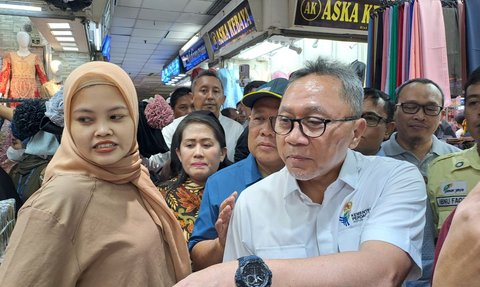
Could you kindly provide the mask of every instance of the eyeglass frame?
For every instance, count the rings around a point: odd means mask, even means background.
[[[419,112],[420,108],[422,108],[424,114],[430,116],[437,116],[440,114],[444,107],[435,104],[431,104],[421,105],[417,103],[411,102],[405,102],[403,103],[398,103],[395,105],[396,109],[399,105],[401,108],[402,112],[404,112],[406,114],[415,114]],[[412,113],[410,112],[406,112],[405,109],[404,104],[407,104],[416,105],[416,111]],[[440,108],[436,114],[430,114],[426,112],[426,108],[427,106]]]
[[[368,127],[376,127],[378,126],[380,122],[388,123],[389,122],[386,118],[376,114],[377,113],[371,112],[364,112],[360,117],[365,119],[366,123]],[[369,125],[367,120],[363,117],[366,115],[369,115],[375,117],[377,121],[374,125]]]
[[[326,119],[318,117],[312,116],[305,117],[301,118],[293,118],[293,119],[286,116],[280,115],[276,115],[278,116],[273,116],[269,117],[269,119],[271,127],[275,134],[280,135],[286,135],[290,134],[293,130],[295,126],[294,123],[297,122],[299,123],[299,128],[302,134],[307,137],[310,138],[316,138],[320,137],[325,133],[326,129],[328,123],[339,122],[345,122],[357,120],[361,118],[362,117],[356,116],[352,116],[339,119]],[[305,133],[303,129],[302,121],[305,119],[312,119],[312,118],[323,122],[323,130],[321,134],[317,136],[310,136]],[[278,133],[275,129],[275,124],[276,120],[278,117],[282,117],[289,120],[290,124],[290,130],[286,133]]]

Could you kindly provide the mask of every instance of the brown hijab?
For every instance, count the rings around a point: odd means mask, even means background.
[[[65,123],[60,146],[46,169],[45,181],[50,180],[55,174],[66,173],[84,174],[116,184],[132,183],[138,188],[147,210],[154,221],[162,231],[164,240],[168,246],[167,257],[170,253],[177,281],[181,280],[191,272],[188,250],[179,224],[159,192],[150,179],[148,170],[141,163],[136,138],[138,122],[138,102],[135,88],[129,76],[117,65],[106,62],[89,62],[75,69],[66,79],[64,87],[64,117]],[[129,154],[118,162],[108,166],[99,166],[80,154],[71,134],[72,99],[79,90],[92,85],[111,85],[117,87],[121,93],[128,107],[130,114],[134,120],[135,131],[132,135],[132,142]]]

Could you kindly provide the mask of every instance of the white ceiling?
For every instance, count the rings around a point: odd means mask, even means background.
[[[119,65],[129,73],[137,87],[139,96],[152,96],[152,92],[166,93],[167,87],[161,87],[161,69],[166,65],[177,55],[181,47],[208,22],[213,16],[206,13],[216,0],[117,0],[113,10],[113,17],[110,28],[111,42],[111,62]]]
[[[165,96],[174,89],[170,86],[166,86],[161,83],[161,69],[166,65],[177,55],[181,47],[222,9],[231,0],[93,0],[92,6],[84,10],[73,13],[68,10],[64,12],[42,0],[0,0],[0,3],[15,4],[29,4],[42,7],[43,12],[30,12],[0,11],[0,14],[39,17],[35,22],[40,28],[53,19],[68,19],[72,20],[76,17],[82,17],[96,21],[102,17],[101,10],[108,1],[113,5],[111,24],[109,30],[111,37],[111,62],[119,65],[128,72],[135,84],[139,97],[149,97],[158,93]],[[85,37],[85,31],[78,32]]]

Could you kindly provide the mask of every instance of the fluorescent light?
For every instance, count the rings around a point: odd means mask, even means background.
[[[76,47],[77,45],[76,43],[68,42],[59,42],[61,46],[65,46]]]
[[[180,50],[180,54],[184,53],[187,50],[194,44],[196,43],[199,38],[198,34],[194,35]]]
[[[70,29],[70,24],[68,23],[48,23],[48,24],[51,30],[52,29]]]
[[[100,28],[95,28],[94,39],[95,46],[97,51],[100,51],[102,47],[102,41],[101,32]]]
[[[58,42],[75,42],[75,41],[74,37],[55,37]]]
[[[264,41],[252,47],[246,49],[240,52],[241,53],[234,58],[236,58],[242,60],[251,60],[259,57],[278,49],[284,47],[280,44],[278,44],[267,42],[269,41]]]
[[[41,7],[23,5],[5,4],[0,4],[0,8],[6,9],[19,10],[32,11],[41,12],[42,11]]]
[[[71,36],[73,35],[71,31],[67,30],[63,31],[53,30],[51,30],[51,34],[55,36]]]
[[[76,47],[62,47],[64,51],[77,51],[80,50]]]

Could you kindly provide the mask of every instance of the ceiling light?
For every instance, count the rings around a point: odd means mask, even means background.
[[[76,43],[68,42],[59,42],[61,46],[65,46],[76,47],[77,45]]]
[[[58,42],[75,42],[75,41],[74,37],[55,37]]]
[[[181,54],[188,50],[192,45],[196,43],[199,38],[199,36],[200,35],[196,34],[181,48],[179,53]]]
[[[32,11],[40,12],[42,11],[41,7],[23,5],[5,4],[0,4],[0,8],[5,9],[19,10]]]
[[[52,29],[70,29],[70,24],[68,23],[48,23],[48,24],[51,30]]]
[[[67,30],[63,31],[53,30],[51,30],[51,34],[55,36],[71,36],[73,35],[71,31]]]
[[[76,47],[62,47],[64,51],[77,51],[80,50]]]
[[[242,60],[251,60],[259,57],[269,53],[280,48],[282,48],[282,45],[278,43],[270,43],[266,41],[264,41],[252,47],[248,48],[235,57],[236,58]]]
[[[101,29],[97,27],[94,32],[94,43],[97,51],[100,51],[102,48],[102,36]]]

